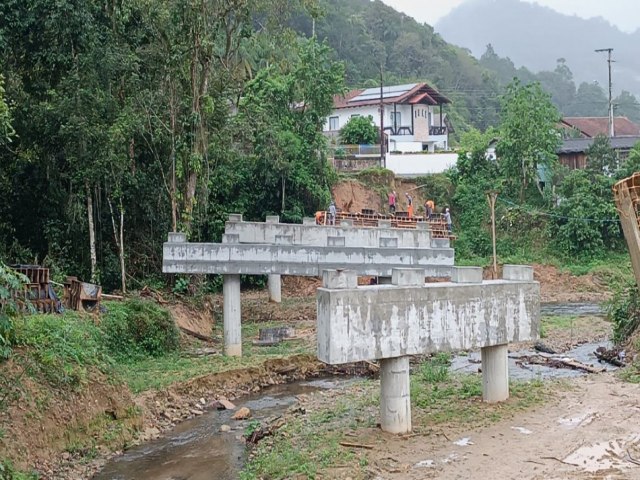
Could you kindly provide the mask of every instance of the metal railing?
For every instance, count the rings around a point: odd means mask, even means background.
[[[446,135],[447,133],[447,127],[445,126],[431,126],[429,129],[429,135]]]

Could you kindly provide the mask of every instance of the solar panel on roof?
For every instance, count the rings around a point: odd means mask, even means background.
[[[400,96],[408,92],[417,86],[417,84],[409,84],[383,87],[383,98],[391,98]],[[379,99],[380,97],[380,87],[375,87],[366,89],[354,98],[350,99],[348,103]]]

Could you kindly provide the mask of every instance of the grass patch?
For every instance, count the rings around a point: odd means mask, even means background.
[[[343,473],[347,472],[351,478],[368,478],[365,468],[371,461],[366,450],[352,450],[339,446],[340,440],[355,441],[344,437],[344,431],[354,430],[360,442],[382,446],[389,440],[382,432],[373,429],[379,418],[379,382],[368,380],[358,383],[345,394],[320,400],[322,405],[315,407],[313,412],[305,416],[293,418],[273,437],[260,443],[254,451],[241,476],[243,480],[266,478],[270,479],[303,478],[335,478],[333,467],[340,466]],[[443,354],[431,358],[415,368],[411,376],[411,390],[413,425],[416,431],[426,430],[432,426],[444,424],[454,427],[476,428],[488,423],[494,422],[543,402],[552,389],[541,381],[512,382],[510,388],[510,400],[497,404],[482,403],[482,380],[480,375],[464,375],[450,374],[446,368],[449,362],[449,355]]]
[[[343,439],[343,433],[346,428],[356,428],[360,426],[371,427],[376,417],[368,411],[377,399],[371,395],[373,388],[372,382],[365,380],[357,384],[359,390],[368,392],[364,395],[349,394],[333,399],[332,404],[329,408],[323,408],[303,416],[292,418],[272,438],[259,443],[240,476],[241,480],[248,480],[264,478],[274,479],[295,478],[301,477],[311,479],[328,477],[322,476],[322,472],[338,465],[352,464],[359,469],[368,465],[365,452],[353,452],[339,445]]]
[[[0,459],[0,480],[36,480],[41,477],[36,473],[29,473],[17,470],[9,460],[4,460]]]
[[[134,394],[149,390],[158,390],[177,382],[181,382],[202,375],[218,373],[239,368],[247,368],[260,363],[267,359],[300,354],[311,354],[315,353],[314,345],[296,340],[290,341],[285,341],[273,346],[264,347],[252,345],[253,339],[257,337],[260,328],[282,326],[282,322],[260,322],[242,324],[243,350],[243,357],[228,357],[221,354],[201,357],[190,357],[181,352],[175,352],[159,357],[138,357],[120,360],[114,367],[117,374],[129,387]],[[223,346],[219,344],[216,346],[222,350]]]

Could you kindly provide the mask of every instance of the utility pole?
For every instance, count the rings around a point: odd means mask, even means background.
[[[487,192],[487,197],[489,204],[491,212],[492,239],[493,255],[493,278],[497,280],[497,264],[496,241],[495,213],[495,206],[498,192],[494,191]]]
[[[606,48],[602,49],[596,49],[595,52],[608,52],[608,58],[607,60],[608,64],[608,74],[609,96],[609,124],[608,122],[609,130],[609,135],[612,139],[615,135],[614,116],[613,108],[612,91],[612,54],[613,48]]]
[[[380,113],[380,164],[382,168],[386,168],[385,152],[384,131],[384,113],[383,90],[383,66],[381,62],[380,67],[380,107],[379,105]]]

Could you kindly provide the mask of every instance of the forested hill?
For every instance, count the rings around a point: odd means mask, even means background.
[[[338,58],[346,62],[346,79],[349,86],[370,86],[379,84],[380,68],[382,63],[386,83],[398,83],[417,80],[430,82],[453,100],[452,113],[455,121],[459,127],[469,124],[482,129],[497,123],[499,86],[493,77],[465,50],[447,43],[428,25],[419,23],[412,18],[395,10],[378,0],[319,0],[322,16],[316,23],[316,35],[321,39],[325,39],[337,53]],[[312,35],[312,20],[308,17],[298,17],[294,23],[295,29],[307,36]]]
[[[636,95],[640,95],[640,60],[637,54],[640,31],[630,34],[621,31],[601,18],[586,19],[561,14],[549,8],[527,2],[511,0],[467,0],[435,25],[436,30],[448,41],[470,49],[478,58],[490,42],[498,54],[511,58],[517,66],[523,65],[534,71],[553,69],[557,58],[565,58],[579,82],[592,82],[596,79],[602,86],[607,84],[607,71],[604,54],[595,54],[594,49],[614,48],[615,65],[614,87],[616,94],[625,89]]]

